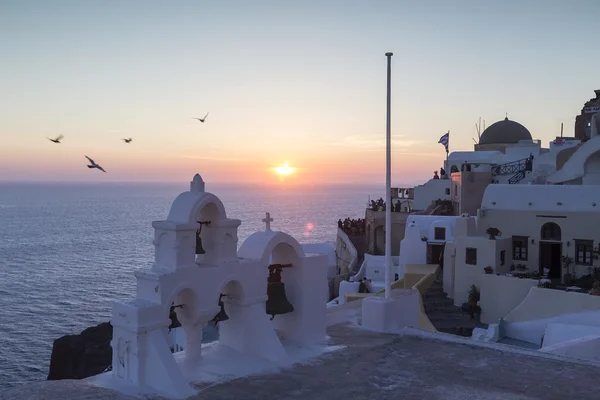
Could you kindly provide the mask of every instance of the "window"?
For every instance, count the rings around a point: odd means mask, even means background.
[[[500,253],[500,264],[501,266],[505,265],[506,251],[504,250],[503,249]]]
[[[527,261],[528,237],[518,236],[512,236],[513,248],[513,260]]]
[[[471,265],[476,265],[477,263],[477,249],[475,248],[466,248],[465,261],[466,264]]]
[[[543,225],[541,229],[541,240],[561,241],[561,229],[559,225],[553,222],[548,222]]]
[[[435,227],[434,230],[434,239],[437,240],[445,240],[446,238],[446,228],[444,227]]]
[[[591,240],[575,240],[575,264],[580,265],[592,265],[593,241]]]

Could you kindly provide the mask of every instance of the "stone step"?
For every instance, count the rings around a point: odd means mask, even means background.
[[[423,300],[428,299],[448,299],[448,297],[446,293],[442,292],[435,292],[433,293],[426,293],[422,296]]]
[[[476,319],[471,320],[470,316],[467,314],[460,314],[438,313],[433,313],[430,315],[428,315],[429,320],[435,325],[436,322],[457,322],[455,323],[465,322],[476,321]]]
[[[428,316],[433,315],[450,315],[456,313],[457,313],[457,309],[454,305],[450,304],[446,305],[424,305],[424,310],[425,312]]]
[[[425,308],[441,308],[445,311],[454,312],[455,310],[456,312],[459,307],[454,306],[454,305],[451,299],[438,299],[436,300],[430,299],[422,301]]]

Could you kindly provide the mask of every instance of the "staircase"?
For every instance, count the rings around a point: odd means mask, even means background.
[[[452,334],[460,336],[470,337],[474,328],[477,327],[486,328],[487,326],[479,322],[475,319],[471,320],[470,314],[462,312],[461,308],[454,306],[453,300],[447,297],[446,293],[443,292],[443,273],[440,269],[436,278],[429,288],[422,297],[425,312],[431,322],[438,331]]]
[[[528,157],[523,159],[499,165],[492,167],[491,173],[493,177],[500,175],[513,174],[513,176],[508,180],[509,184],[515,184],[521,181],[525,176],[527,171],[532,171],[532,159]]]

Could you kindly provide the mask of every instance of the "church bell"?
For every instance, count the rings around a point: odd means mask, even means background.
[[[221,309],[215,316],[211,321],[214,325],[216,327],[218,323],[219,322],[228,320],[229,318],[225,311],[223,301],[221,300],[223,296],[226,296],[224,294],[220,294],[219,301],[218,303],[221,308]]]
[[[293,305],[288,301],[285,290],[285,286],[283,282],[281,282],[281,273],[284,266],[280,264],[268,266],[270,271],[268,279],[267,292],[268,298],[266,302],[266,313],[271,316],[272,321],[276,315],[289,313],[294,311]]]

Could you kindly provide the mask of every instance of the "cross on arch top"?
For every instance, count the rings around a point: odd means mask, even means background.
[[[266,224],[266,231],[271,231],[270,224],[272,221],[273,223],[273,218],[271,217],[269,212],[266,212],[265,217],[265,218],[261,220]]]

